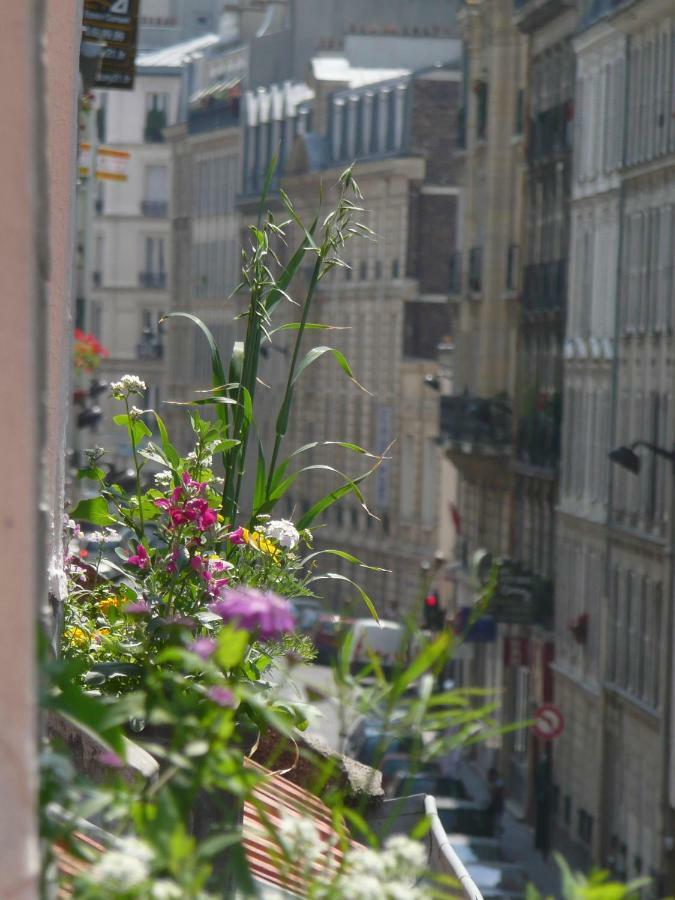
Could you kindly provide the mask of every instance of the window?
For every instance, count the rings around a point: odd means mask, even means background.
[[[151,92],[146,94],[146,113],[144,135],[145,142],[155,143],[164,141],[163,130],[169,123],[169,94],[165,92]]]
[[[141,285],[145,287],[158,288],[166,288],[165,244],[165,239],[162,237],[146,237],[144,248],[144,269],[141,273]]]
[[[392,259],[391,268],[391,275],[392,279],[398,279],[400,276],[400,267],[398,258]]]
[[[359,265],[359,280],[363,281],[367,280],[368,265],[366,260],[362,260]]]
[[[406,435],[402,437],[401,448],[400,493],[400,514],[403,519],[411,519],[414,513],[416,480],[415,445],[413,436]]]
[[[488,93],[488,87],[486,82],[481,80],[475,83],[474,90],[476,97],[476,139],[481,141],[486,139],[487,131]]]
[[[431,527],[436,523],[437,515],[438,488],[439,480],[439,470],[438,447],[433,438],[427,438],[424,443],[422,499],[422,520],[424,525]]]
[[[142,206],[143,214],[147,216],[163,217],[167,215],[168,209],[168,194],[169,190],[168,167],[164,165],[147,165],[145,169],[145,191]]]

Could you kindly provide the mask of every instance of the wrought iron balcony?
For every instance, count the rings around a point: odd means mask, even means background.
[[[239,125],[240,118],[239,113],[240,105],[239,98],[234,97],[220,102],[215,101],[202,107],[190,109],[188,113],[187,125],[189,134],[201,133]]]
[[[519,419],[516,446],[516,455],[518,460],[526,465],[542,469],[554,470],[558,464],[560,456],[561,410],[560,394],[556,392],[549,396],[540,395],[535,399],[530,410]]]
[[[478,398],[465,393],[460,395],[440,397],[440,437],[446,441],[462,445],[461,452],[474,452],[478,450],[490,455],[506,455],[511,453],[512,429],[511,425],[512,413],[508,401],[497,398]]]
[[[530,119],[530,125],[527,156],[530,165],[541,163],[565,153],[571,153],[572,147],[572,141],[573,101],[571,99],[556,106],[538,113]]]
[[[139,360],[157,360],[162,359],[164,350],[161,335],[153,331],[149,328],[145,328],[143,332],[141,339],[136,348],[136,355]]]
[[[482,291],[482,279],[483,257],[482,247],[472,247],[469,252],[469,268],[468,277],[469,289],[473,292],[478,293]]]
[[[139,273],[139,285],[144,288],[161,289],[165,289],[167,285],[167,277],[166,272],[159,272],[147,271]]]
[[[537,624],[548,629],[552,628],[553,612],[553,584],[551,580],[540,576],[528,570],[519,560],[503,559],[498,562],[497,582],[494,596],[489,607],[489,611],[499,623],[519,625]]]
[[[168,201],[163,201],[143,200],[141,203],[141,211],[143,216],[154,218],[166,218],[168,214]]]
[[[529,312],[545,312],[560,311],[564,309],[566,300],[567,280],[567,259],[546,262],[527,265],[524,269],[523,294],[523,308]]]

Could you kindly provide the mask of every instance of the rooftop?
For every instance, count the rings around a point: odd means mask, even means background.
[[[352,88],[399,78],[410,74],[411,70],[407,68],[365,67],[354,67],[345,56],[337,55],[318,55],[311,60],[311,69],[313,77],[318,81],[341,82]]]
[[[140,69],[161,69],[174,68],[179,69],[193,54],[200,53],[220,42],[221,38],[216,34],[207,34],[157,50],[138,52],[135,65]]]

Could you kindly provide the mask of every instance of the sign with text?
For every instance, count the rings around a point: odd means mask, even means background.
[[[138,13],[140,0],[84,0],[83,23],[83,36],[85,40],[105,44],[99,73],[94,83],[94,87],[110,89],[132,89],[134,84]]]
[[[97,152],[95,176],[97,180],[127,181],[128,175],[128,164],[130,157],[130,152],[99,146]],[[82,141],[80,148],[79,175],[86,178],[90,173],[91,161],[91,144]]]

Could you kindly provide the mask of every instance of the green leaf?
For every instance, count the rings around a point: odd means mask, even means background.
[[[434,641],[425,647],[421,653],[416,657],[408,668],[397,677],[392,688],[392,697],[399,697],[409,685],[418,680],[423,674],[429,670],[440,657],[447,657],[451,636],[447,633],[443,633]]]
[[[345,551],[337,549],[323,549],[310,554],[301,561],[301,566],[305,566],[313,559],[319,556],[326,554],[337,556],[346,560],[353,564],[371,571],[391,574],[391,570],[371,565],[366,564],[361,560],[349,553]]]
[[[248,632],[231,628],[223,628],[218,635],[218,647],[214,655],[216,662],[225,670],[229,670],[240,664],[244,657],[249,641],[249,636]]]
[[[304,370],[310,365],[324,354],[329,353],[333,355],[340,367],[355,385],[370,396],[370,392],[359,383],[355,378],[347,360],[344,355],[337,349],[327,346],[319,346],[311,349],[299,364],[293,377],[292,384],[295,384]]]
[[[253,501],[253,512],[254,516],[260,508],[265,499],[266,485],[266,465],[262,442],[258,439],[258,456]]]
[[[106,501],[101,496],[96,498],[84,499],[79,502],[71,512],[71,516],[74,520],[88,522],[100,526],[107,526],[116,524],[116,520],[110,515]]]
[[[269,331],[269,336],[271,337],[277,333],[282,331],[293,330],[298,330],[301,328],[309,330],[349,330],[350,326],[340,326],[328,324],[316,323],[310,323],[293,322],[283,324]]]
[[[137,445],[144,437],[148,437],[153,434],[142,419],[131,419],[129,415],[125,414],[113,415],[113,422],[118,425],[126,428],[134,435],[132,436]]]
[[[223,365],[219,349],[211,331],[205,323],[198,317],[186,312],[174,312],[166,315],[162,320],[174,317],[181,317],[186,318],[194,323],[202,332],[206,337],[209,347],[211,357],[212,383],[215,391],[222,391],[222,386],[228,382]],[[220,419],[226,423],[228,420],[226,407],[221,406],[216,406],[216,412]]]
[[[276,279],[275,285],[266,295],[264,303],[267,314],[271,314],[298,270],[307,251],[307,246],[305,241],[303,240],[284,269]],[[309,231],[313,233],[316,227],[317,220],[315,219]]]
[[[151,410],[155,417],[160,435],[161,442],[163,450],[168,460],[172,467],[177,467],[179,463],[179,456],[176,450],[169,440],[168,434],[164,423],[157,411]]]
[[[354,479],[348,481],[337,489],[326,495],[314,504],[300,519],[296,526],[300,530],[308,528],[315,519],[324,511],[348,493],[354,493],[360,500],[367,512],[369,512],[363,501],[361,493],[357,486],[374,472],[379,466],[385,457],[378,457],[376,463],[366,472]]]
[[[355,587],[372,616],[379,624],[379,617],[373,603],[363,588],[354,581],[346,576],[336,573],[326,573],[309,579],[308,583],[320,580],[337,580],[344,581]]]
[[[87,479],[97,481],[102,481],[105,477],[105,472],[99,468],[95,467],[86,467],[78,470],[77,476],[78,480]]]

